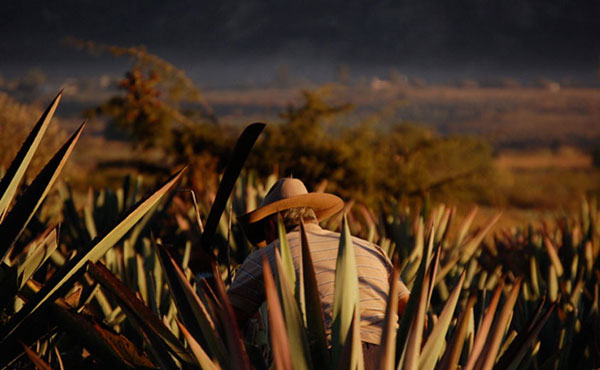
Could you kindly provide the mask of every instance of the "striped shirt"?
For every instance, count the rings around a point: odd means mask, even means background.
[[[389,280],[392,270],[392,264],[381,248],[374,244],[353,236],[353,240],[359,283],[360,310],[361,324],[361,341],[376,344],[380,344],[389,289]],[[334,296],[335,270],[340,234],[323,229],[315,224],[306,224],[305,228],[313,262],[328,335],[331,331],[332,307]],[[235,308],[249,316],[255,313],[265,299],[262,266],[262,259],[264,254],[274,267],[274,249],[277,245],[277,240],[265,247],[257,250],[248,256],[236,273],[236,277],[228,291],[229,298]],[[299,231],[290,231],[287,236],[294,264],[298,275],[301,263],[301,237]],[[401,299],[409,294],[408,288],[401,282],[399,295]]]

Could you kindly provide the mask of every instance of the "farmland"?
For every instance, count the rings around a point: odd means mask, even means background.
[[[354,126],[364,128],[354,138],[370,139],[392,126],[394,136],[409,152],[392,152],[424,167],[394,167],[429,180],[447,169],[431,160],[459,168],[470,161],[469,152],[446,163],[443,157],[466,148],[490,157],[491,172],[478,172],[463,178],[409,192],[371,197],[359,186],[356,200],[348,196],[347,216],[337,215],[324,226],[376,241],[396,263],[395,270],[413,292],[397,331],[392,323],[385,329],[388,345],[377,355],[381,364],[397,364],[402,369],[467,368],[594,368],[597,364],[599,229],[597,194],[600,175],[591,155],[598,135],[596,101],[600,97],[594,89],[501,88],[387,85],[360,89],[337,84],[326,86],[324,98],[290,89],[203,91],[203,97],[235,138],[245,122],[263,120],[281,126],[283,138],[294,125],[333,135],[323,141],[353,147],[343,133]],[[86,127],[76,125],[75,113],[57,111],[57,128],[48,130],[39,149],[28,140],[20,149],[38,151],[21,187],[12,184],[0,194],[5,219],[0,222],[6,264],[2,268],[4,306],[0,329],[4,366],[88,366],[214,368],[283,366],[287,352],[293,354],[293,362],[311,368],[334,362],[345,368],[361,367],[360,345],[334,338],[352,338],[352,326],[334,328],[331,352],[322,341],[290,342],[291,336],[312,337],[322,335],[313,321],[302,322],[301,315],[309,314],[294,302],[312,299],[296,295],[284,281],[294,278],[280,264],[275,283],[265,275],[269,312],[264,308],[243,334],[233,327],[223,283],[251,249],[235,218],[256,206],[275,176],[262,177],[251,169],[243,172],[232,193],[231,206],[215,224],[215,237],[204,249],[204,259],[196,260],[214,194],[204,183],[199,189],[198,208],[187,191],[196,187],[193,177],[185,177],[175,156],[166,155],[161,147],[133,148],[125,136],[111,136],[107,117],[93,118]],[[42,109],[4,97],[8,122],[22,122],[3,143],[23,142],[26,135],[34,135],[32,117],[41,115]],[[64,100],[73,99],[70,108],[101,103],[65,93]],[[186,170],[209,179],[217,177],[209,167],[193,167]],[[350,274],[336,276],[347,291],[357,288]],[[333,112],[333,119],[310,121],[312,112]],[[4,177],[17,185],[24,172],[8,170]],[[62,148],[40,173],[39,168],[62,142]],[[257,154],[270,145],[266,138],[255,143]],[[350,315],[357,302],[344,302],[344,315]],[[195,279],[193,273],[212,274],[215,280]],[[572,129],[559,125],[558,120],[573,123]],[[345,247],[338,260],[350,258]],[[14,163],[29,166],[22,158]],[[43,118],[36,127],[50,123]],[[397,121],[414,123],[394,126]],[[326,188],[336,184],[320,182]]]

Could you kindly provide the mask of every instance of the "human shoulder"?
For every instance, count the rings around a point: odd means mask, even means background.
[[[383,249],[379,245],[357,237],[352,237],[353,242],[355,246],[358,246],[364,249],[370,251],[374,255],[380,259],[387,269],[391,272],[392,264],[389,258]]]

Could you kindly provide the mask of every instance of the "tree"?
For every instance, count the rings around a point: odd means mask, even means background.
[[[176,164],[190,163],[189,176],[194,187],[201,193],[213,191],[216,185],[218,168],[228,156],[235,132],[219,123],[211,107],[203,98],[201,93],[184,71],[177,68],[170,63],[140,47],[125,48],[113,46],[100,45],[90,41],[70,40],[73,44],[94,53],[108,52],[115,56],[126,56],[132,59],[132,66],[118,85],[120,93],[112,97],[102,105],[87,112],[88,116],[105,115],[109,117],[109,124],[126,134],[135,147],[142,150],[159,149]]]

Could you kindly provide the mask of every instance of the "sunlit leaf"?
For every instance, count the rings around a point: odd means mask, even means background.
[[[51,366],[40,357],[36,352],[32,350],[26,345],[22,343],[21,343],[23,347],[26,354],[35,366],[37,370],[52,370]]]
[[[475,369],[480,370],[491,370],[494,364],[500,348],[502,337],[503,337],[515,304],[520,291],[521,281],[519,277],[515,282],[503,307],[491,330],[483,350],[475,366]]]
[[[174,175],[162,186],[158,190],[147,197],[129,212],[111,228],[106,231],[91,242],[91,246],[85,252],[78,254],[64,265],[61,270],[54,274],[51,278],[30,302],[29,302],[1,328],[0,335],[0,343],[4,341],[30,315],[42,306],[51,297],[85,267],[88,261],[96,262],[128,232],[144,214],[157,204],[160,200],[174,185],[179,179],[183,172],[183,169]]]
[[[215,332],[215,328],[214,319],[210,317],[206,307],[195,292],[185,275],[167,248],[163,246],[154,244],[174,301],[178,309],[179,314],[183,321],[187,330],[192,332],[196,339],[203,345],[208,346],[210,356],[217,359],[222,363],[226,363],[226,355],[223,343],[217,336]]]
[[[468,361],[464,368],[467,370],[473,369],[485,345],[496,311],[497,306],[503,289],[503,282],[497,285],[497,286],[485,312],[485,314],[477,331],[474,341],[473,347],[470,353]]]
[[[317,280],[315,274],[314,267],[306,233],[303,222],[301,222],[300,227],[302,255],[302,279],[304,287],[304,291],[306,312],[306,323],[308,340],[311,350],[311,356],[313,360],[313,368],[320,368],[318,367],[330,368],[330,356],[327,346],[327,342],[322,305],[319,294]]]
[[[116,298],[121,306],[127,309],[127,313],[136,317],[139,324],[145,332],[152,333],[161,339],[174,355],[188,363],[193,363],[193,361],[188,353],[179,341],[157,316],[156,317],[144,303],[111,272],[105,266],[100,263],[89,263],[89,274],[96,280]]]
[[[221,367],[214,363],[187,329],[184,325],[177,321],[177,323],[187,342],[190,348],[197,360],[202,369],[211,370],[217,370],[221,368]]]
[[[56,153],[27,188],[6,216],[0,225],[0,240],[2,240],[0,247],[0,261],[2,261],[10,251],[12,247],[40,206],[60,173],[73,150],[85,125],[85,121]]]
[[[419,359],[419,369],[426,370],[433,370],[446,342],[445,338],[453,316],[461,291],[465,276],[465,272],[463,272],[459,280],[452,291],[434,327],[421,351]]]
[[[400,267],[398,261],[398,257],[397,253],[394,257],[394,268],[392,273],[390,287],[384,320],[382,337],[380,345],[380,352],[376,368],[382,370],[393,370],[395,367],[395,358],[396,338],[397,330],[396,326],[399,301],[400,279]]]
[[[277,250],[275,250],[275,260],[277,268],[281,305],[283,312],[292,361],[295,369],[310,369],[312,363],[306,333],[303,326],[303,320],[298,308],[298,305],[294,297],[291,284],[287,279],[287,275],[280,272],[284,269],[283,264]]]
[[[472,313],[472,309],[476,301],[477,297],[474,293],[469,298],[464,310],[460,314],[458,321],[453,334],[447,346],[443,356],[438,365],[438,369],[456,369],[457,367],[460,356],[463,349],[466,337],[468,331],[469,317]]]
[[[53,116],[57,106],[60,101],[62,94],[62,90],[50,104],[39,120],[33,128],[6,172],[0,182],[0,222],[2,221],[23,177],[30,162],[40,143]]]
[[[276,368],[282,370],[293,370],[290,347],[286,331],[285,322],[273,276],[269,263],[265,258],[262,263],[266,297],[269,314],[269,327],[271,338],[271,343],[274,361]]]
[[[334,296],[332,312],[332,358],[333,364],[338,364],[351,326],[355,311],[360,312],[359,303],[359,292],[358,275],[356,264],[354,246],[351,237],[346,217],[344,216],[342,227],[342,231],[340,240],[336,265],[335,278]],[[362,348],[356,349],[362,353]]]

